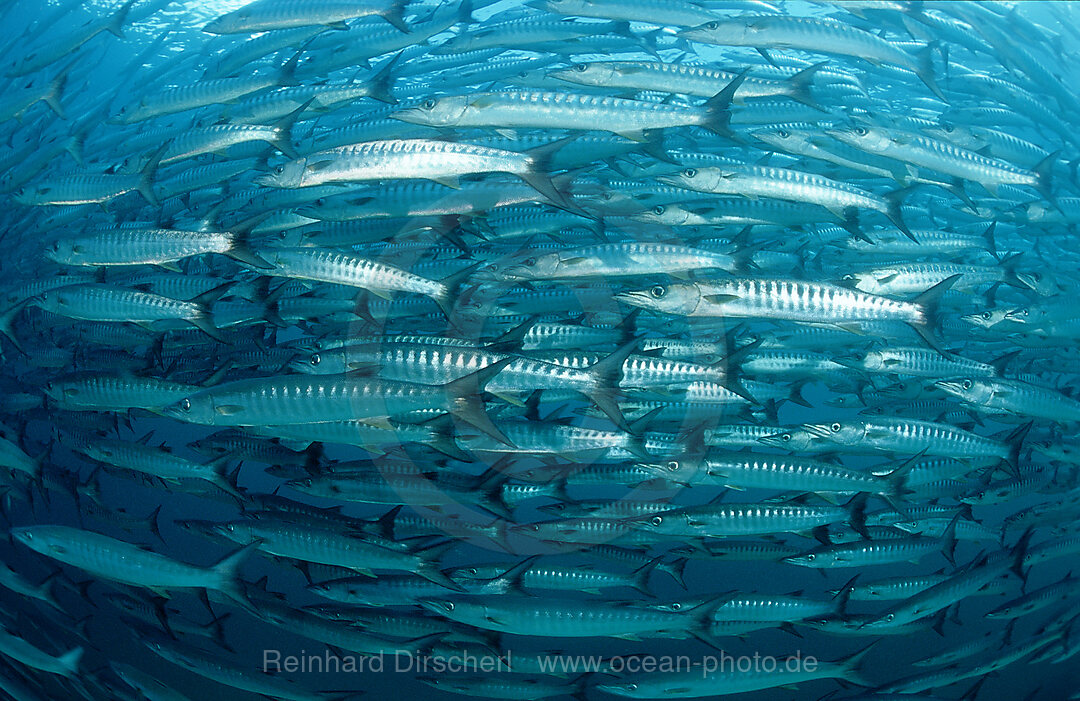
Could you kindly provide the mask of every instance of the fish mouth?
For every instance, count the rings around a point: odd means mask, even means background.
[[[651,299],[646,291],[628,291],[624,292],[621,292],[614,295],[615,300],[638,306],[645,306],[641,303],[647,302]]]
[[[409,123],[422,124],[426,121],[420,118],[421,112],[418,108],[405,108],[389,114],[390,118]]]
[[[256,185],[267,187],[280,187],[276,181],[276,177],[272,174],[266,174],[255,177],[253,181]]]
[[[934,386],[947,392],[959,394],[962,390],[962,383],[954,380],[941,380],[934,382]]]
[[[676,175],[658,175],[654,177],[656,181],[666,184],[679,187],[684,187],[685,184],[681,177]]]
[[[768,446],[781,447],[787,442],[783,440],[784,433],[778,433],[757,437],[758,442]]]

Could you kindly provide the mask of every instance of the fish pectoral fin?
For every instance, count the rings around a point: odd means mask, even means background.
[[[707,301],[713,304],[725,304],[739,299],[739,295],[721,294],[715,294],[713,295],[704,295],[703,298]]]
[[[647,139],[643,130],[629,130],[627,131],[615,131],[614,133],[622,137],[635,142],[642,143],[646,142]]]
[[[221,405],[215,407],[215,412],[220,415],[229,416],[238,414],[244,411],[245,407],[241,405]]]
[[[461,186],[459,178],[455,176],[435,176],[428,178],[428,179],[453,189],[460,189]]]
[[[364,576],[372,578],[377,578],[373,571],[367,568],[353,567],[352,570]]]
[[[396,428],[390,421],[388,416],[380,416],[376,417],[366,417],[359,420],[360,422],[370,426],[384,430],[396,430]]]
[[[510,393],[493,392],[489,391],[491,395],[503,401],[516,407],[524,407],[525,403],[518,397]]]

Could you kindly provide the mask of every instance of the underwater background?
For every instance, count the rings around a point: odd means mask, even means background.
[[[9,532],[0,569],[0,692],[11,699],[456,698],[892,698],[1065,699],[1077,695],[1078,531],[1080,277],[1076,4],[1065,2],[773,2],[749,0],[413,0],[102,1],[0,0],[0,197],[3,510]]]

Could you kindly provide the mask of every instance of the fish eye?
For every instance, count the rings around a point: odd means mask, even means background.
[[[859,136],[865,136],[868,134],[868,130],[864,127],[855,127],[854,130],[855,134]]]
[[[697,170],[693,168],[688,168],[683,171],[683,175],[687,178],[694,178],[697,174]]]
[[[665,213],[666,209],[663,205],[658,205],[652,210],[655,215],[661,216]]]
[[[60,242],[57,242],[53,244],[53,250],[59,253],[61,246]]]
[[[321,207],[325,206],[326,202],[325,198],[318,198],[315,202],[314,204],[319,207]]]
[[[815,554],[812,553],[807,555],[807,560],[810,561],[814,561],[816,558]]]
[[[435,99],[430,98],[423,101],[421,107],[426,110],[430,110],[434,109],[437,103]]]
[[[448,601],[443,603],[443,606],[446,611],[450,612],[454,610],[455,606],[453,602]]]
[[[833,423],[830,428],[832,432],[836,433],[840,431],[842,427],[840,423]]]
[[[275,168],[275,173],[279,175],[283,174],[285,170],[284,165],[280,165]]]
[[[789,442],[793,436],[789,433],[783,433],[781,436],[781,440],[784,442]]]
[[[531,257],[522,262],[524,265],[528,267],[532,267],[536,265],[536,259],[533,257]]]
[[[649,521],[653,526],[657,527],[661,526],[663,522],[663,518],[660,516],[655,516]]]
[[[662,286],[658,285],[651,288],[650,292],[651,296],[658,299],[663,297],[666,293],[666,289]]]
[[[680,602],[675,602],[670,605],[670,609],[673,611],[677,611],[681,610],[682,606]]]
[[[890,613],[885,616],[885,622],[889,622],[893,621],[895,617],[894,614]]]
[[[321,358],[319,354],[313,354],[310,359],[310,363],[314,366],[318,366],[321,362]]]
[[[494,263],[488,265],[483,267],[482,270],[489,272],[494,272],[498,270],[498,265]]]
[[[667,463],[667,469],[672,472],[677,471],[680,465],[678,461],[671,461]]]
[[[789,138],[790,134],[788,131],[781,129],[776,132],[777,136],[784,139]]]
[[[588,68],[587,64],[578,64],[573,67],[573,71],[580,72],[585,72]]]
[[[992,314],[990,311],[986,311],[981,314],[983,319],[988,320],[992,319]]]
[[[181,410],[185,412],[190,412],[191,408],[191,403],[189,399],[186,398],[181,401],[180,406]]]
[[[636,683],[629,683],[625,685],[625,688],[630,691],[634,691],[638,689],[638,684]]]
[[[971,389],[971,388],[973,384],[971,380],[969,379],[965,379],[962,383],[962,388],[966,390]]]
[[[710,21],[704,25],[704,28],[708,30],[715,30],[719,28],[719,23],[716,21]]]

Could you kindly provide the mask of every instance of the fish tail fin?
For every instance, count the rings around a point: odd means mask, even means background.
[[[853,529],[865,538],[869,539],[869,535],[866,526],[866,506],[868,498],[868,494],[863,491],[854,495],[843,507],[849,512],[849,522]]]
[[[719,135],[731,138],[735,136],[730,127],[731,119],[731,108],[735,94],[745,80],[750,69],[746,68],[741,72],[723,89],[705,102],[703,108],[704,114],[701,126]]]
[[[950,102],[937,83],[935,77],[935,71],[933,63],[933,51],[940,46],[940,42],[936,41],[931,41],[917,53],[916,58],[918,66],[915,72],[919,78],[930,90],[934,95],[947,104]],[[943,54],[946,64],[947,70],[947,59]]]
[[[66,115],[60,102],[60,100],[63,95],[70,71],[72,66],[70,65],[61,70],[50,82],[50,86],[48,92],[41,98],[53,112],[62,119],[66,119]]]
[[[296,70],[299,64],[299,60],[303,54],[303,50],[299,50],[285,62],[279,70],[276,81],[277,85],[281,87],[294,87],[300,84],[296,77]]]
[[[467,282],[480,265],[479,263],[446,276],[440,281],[442,285],[441,291],[433,299],[448,320],[453,320],[455,306],[459,295],[458,291],[461,286]]]
[[[488,415],[481,395],[484,386],[515,359],[510,356],[442,386],[451,400],[449,410],[451,414],[504,444],[513,447],[517,447],[494,423]]]
[[[404,16],[404,12],[410,1],[411,0],[392,0],[385,11],[381,15],[383,19],[402,32],[408,34],[412,31],[405,21]]]
[[[15,320],[29,302],[29,300],[24,300],[5,312],[0,317],[0,333],[9,340],[19,353],[23,355],[28,355],[15,334],[13,326]]]
[[[594,387],[585,394],[622,430],[630,432],[630,427],[622,413],[617,400],[618,393],[617,388],[623,372],[623,364],[629,356],[638,346],[638,338],[633,338],[625,343],[612,353],[593,364],[587,370],[594,380]]]
[[[842,674],[842,678],[847,681],[862,686],[869,687],[874,686],[863,677],[863,662],[868,652],[880,641],[876,640],[860,650],[838,662],[841,668]]]
[[[1052,189],[1053,169],[1061,153],[1060,150],[1049,154],[1041,160],[1034,166],[1033,171],[1036,175],[1037,181],[1035,188],[1041,196],[1060,210],[1057,202],[1053,195]]]
[[[140,172],[140,181],[137,190],[150,205],[154,207],[159,207],[160,203],[153,189],[155,179],[162,159],[168,147],[168,144],[162,144],[153,154]]]
[[[393,73],[397,63],[401,59],[402,52],[398,52],[394,57],[384,63],[376,73],[365,81],[368,86],[368,97],[387,104],[397,104],[398,100],[392,96],[391,91],[395,81]]]
[[[788,87],[787,97],[822,112],[829,111],[813,98],[811,91],[815,75],[823,68],[828,65],[828,61],[822,61],[799,71],[787,79]]]
[[[572,201],[568,195],[559,189],[550,174],[553,169],[552,165],[555,155],[577,138],[576,135],[560,139],[529,150],[525,154],[527,158],[527,168],[519,175],[525,182],[558,207],[572,213],[592,219],[595,218]]]
[[[256,268],[265,269],[272,269],[274,266],[263,258],[251,247],[248,234],[243,232],[232,232],[229,237],[230,241],[229,249],[225,253],[225,255],[237,261]]]
[[[299,155],[292,143],[294,126],[302,114],[315,102],[317,98],[313,97],[299,107],[283,117],[273,124],[277,136],[272,140],[272,144],[288,158],[297,159]]]
[[[629,585],[639,592],[651,596],[652,594],[648,586],[651,574],[655,571],[662,561],[662,556],[658,556],[632,572],[630,576]]]
[[[885,479],[889,484],[889,490],[890,496],[898,497],[911,491],[907,487],[907,482],[914,467],[926,454],[926,448],[906,461],[894,470],[885,475]]]
[[[57,660],[59,664],[68,674],[73,675],[78,673],[79,664],[84,652],[83,647],[76,647],[60,656]]]
[[[986,242],[988,251],[1000,262],[995,236],[997,220],[994,220],[983,233],[982,236]]]
[[[689,561],[688,557],[684,556],[676,559],[668,563],[664,563],[663,567],[657,564],[657,568],[667,573],[682,589],[687,590],[687,586],[685,580],[685,568]]]
[[[111,19],[105,30],[119,38],[124,40],[123,27],[126,22],[131,9],[138,0],[128,0],[125,4],[118,9]]]
[[[253,612],[256,608],[245,591],[243,583],[239,575],[240,566],[258,547],[262,541],[257,539],[226,556],[210,568],[214,580],[212,588],[236,603],[246,610]]]
[[[902,206],[904,199],[915,189],[920,186],[917,184],[895,190],[885,195],[886,207],[885,216],[906,236],[914,242],[919,243],[918,239],[915,237],[903,219]]]
[[[1034,423],[1030,421],[1028,423],[1021,426],[1014,430],[1005,438],[1005,442],[1009,445],[1009,453],[1006,461],[1013,475],[1018,478],[1020,477],[1019,466],[1019,460],[1021,451],[1025,440]]]
[[[940,326],[940,302],[945,293],[951,288],[962,275],[957,273],[936,284],[915,298],[914,303],[921,307],[923,316],[922,322],[918,324],[910,324],[912,327],[929,346],[943,355],[949,355],[935,335],[934,330]]]

